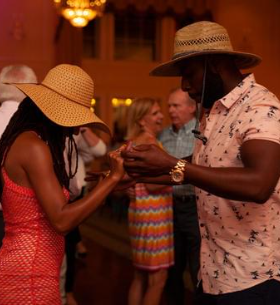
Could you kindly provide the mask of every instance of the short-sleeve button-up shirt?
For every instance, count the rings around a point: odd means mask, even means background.
[[[230,200],[213,195],[196,187],[198,211],[202,241],[201,248],[201,275],[203,283],[203,288],[206,293],[217,294],[243,290],[272,278],[280,281],[280,184],[279,181],[273,193],[266,203],[262,204]],[[228,94],[220,100],[216,101],[201,127],[202,132],[208,139],[206,146],[197,140],[193,162],[200,165],[210,167],[243,167],[240,155],[240,148],[243,142],[255,139],[271,141],[280,144],[280,105],[278,99],[264,87],[256,83],[252,73]]]

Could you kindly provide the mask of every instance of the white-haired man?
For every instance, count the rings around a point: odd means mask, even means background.
[[[4,83],[37,83],[37,78],[33,70],[29,67],[25,65],[11,65],[5,67],[1,70],[0,77],[0,102],[1,106],[0,111],[0,138],[6,128],[6,127],[14,113],[17,109],[20,102],[25,98],[25,94],[14,86],[9,86]]]
[[[169,270],[166,288],[168,305],[185,305],[185,298],[184,271],[188,266],[194,288],[197,286],[199,266],[200,236],[194,188],[191,184],[174,186],[173,187],[174,247],[175,247],[175,264]],[[196,123],[196,102],[189,97],[188,93],[177,87],[171,91],[168,97],[168,111],[171,122],[171,126],[169,126],[163,130],[159,137],[160,141],[168,153],[178,158],[182,158],[191,155],[193,151],[195,139],[192,131],[195,127]]]

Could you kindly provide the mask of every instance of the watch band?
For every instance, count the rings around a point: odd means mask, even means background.
[[[180,159],[176,164],[174,167],[169,173],[171,177],[172,182],[174,182],[178,184],[181,184],[184,180],[184,175],[186,168],[187,161],[183,159]]]

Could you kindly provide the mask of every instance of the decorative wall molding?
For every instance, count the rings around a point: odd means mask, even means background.
[[[193,21],[203,20],[207,20],[211,19],[211,14],[209,0],[195,0],[190,1],[184,0],[143,0],[139,1],[135,0],[107,0],[106,4],[105,11],[113,13],[122,11],[128,13],[143,14],[147,13],[162,17],[167,16],[175,17],[176,18],[193,17]]]

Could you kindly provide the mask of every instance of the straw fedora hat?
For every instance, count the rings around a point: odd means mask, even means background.
[[[78,66],[66,64],[62,64],[55,67],[48,72],[44,80],[38,84],[13,84],[25,94],[31,98],[32,100],[38,107],[50,120],[59,125],[67,127],[73,127],[85,125],[100,129],[110,134],[110,130],[106,124],[94,114],[91,102],[94,91],[94,84],[92,78],[83,70]]]
[[[182,61],[189,58],[209,54],[226,54],[234,56],[238,68],[243,69],[255,66],[261,62],[261,58],[254,54],[242,52],[234,51],[227,31],[226,29],[217,23],[205,21],[197,22],[182,28],[176,32],[174,43],[174,55],[170,61],[160,65],[151,71],[149,75],[158,76],[181,76],[180,63]]]

